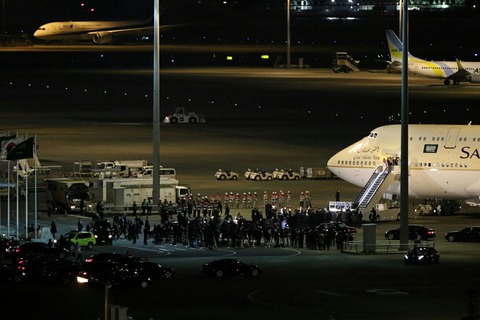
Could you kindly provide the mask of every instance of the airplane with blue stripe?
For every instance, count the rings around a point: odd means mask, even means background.
[[[445,85],[449,85],[451,80],[455,86],[462,82],[480,83],[480,62],[461,62],[460,60],[452,61],[430,61],[421,59],[414,56],[408,52],[408,68],[409,72],[415,75],[419,75],[432,78],[443,79]],[[386,35],[391,58],[390,67],[397,71],[401,71],[402,57],[402,51],[403,45],[401,41],[392,30],[386,30]]]

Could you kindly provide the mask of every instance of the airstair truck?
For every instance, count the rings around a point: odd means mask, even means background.
[[[76,212],[77,213],[88,213],[93,211],[90,195],[90,182],[86,180],[80,180],[65,178],[51,178],[45,179],[46,185],[46,201],[48,213],[57,213],[68,214]]]
[[[358,66],[360,62],[359,60],[356,60],[351,57],[347,52],[334,52],[333,55],[332,59],[333,67],[333,71],[336,73],[342,72],[347,73],[351,71],[359,71]]]

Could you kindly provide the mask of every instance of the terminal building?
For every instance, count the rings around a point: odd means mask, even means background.
[[[303,14],[328,13],[349,12],[353,13],[357,12],[380,11],[398,11],[402,2],[391,0],[380,1],[370,0],[292,0],[290,4],[292,14]],[[468,0],[409,0],[409,8],[412,10],[444,10],[458,8],[463,8],[474,5],[472,3],[468,3]]]

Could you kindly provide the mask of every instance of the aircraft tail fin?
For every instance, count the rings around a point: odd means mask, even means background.
[[[402,61],[402,57],[403,45],[401,41],[397,36],[393,30],[387,29],[386,31],[386,35],[390,54],[392,63],[393,62],[397,62],[401,63]],[[407,51],[409,59],[413,58],[416,60],[422,60],[415,57],[408,52]]]
[[[403,45],[402,43],[393,30],[388,29],[386,32],[387,41],[392,62],[402,62],[402,55]]]

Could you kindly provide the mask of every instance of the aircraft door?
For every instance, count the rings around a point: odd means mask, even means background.
[[[444,147],[447,149],[452,149],[456,148],[456,144],[460,129],[461,128],[450,128],[447,134]]]

